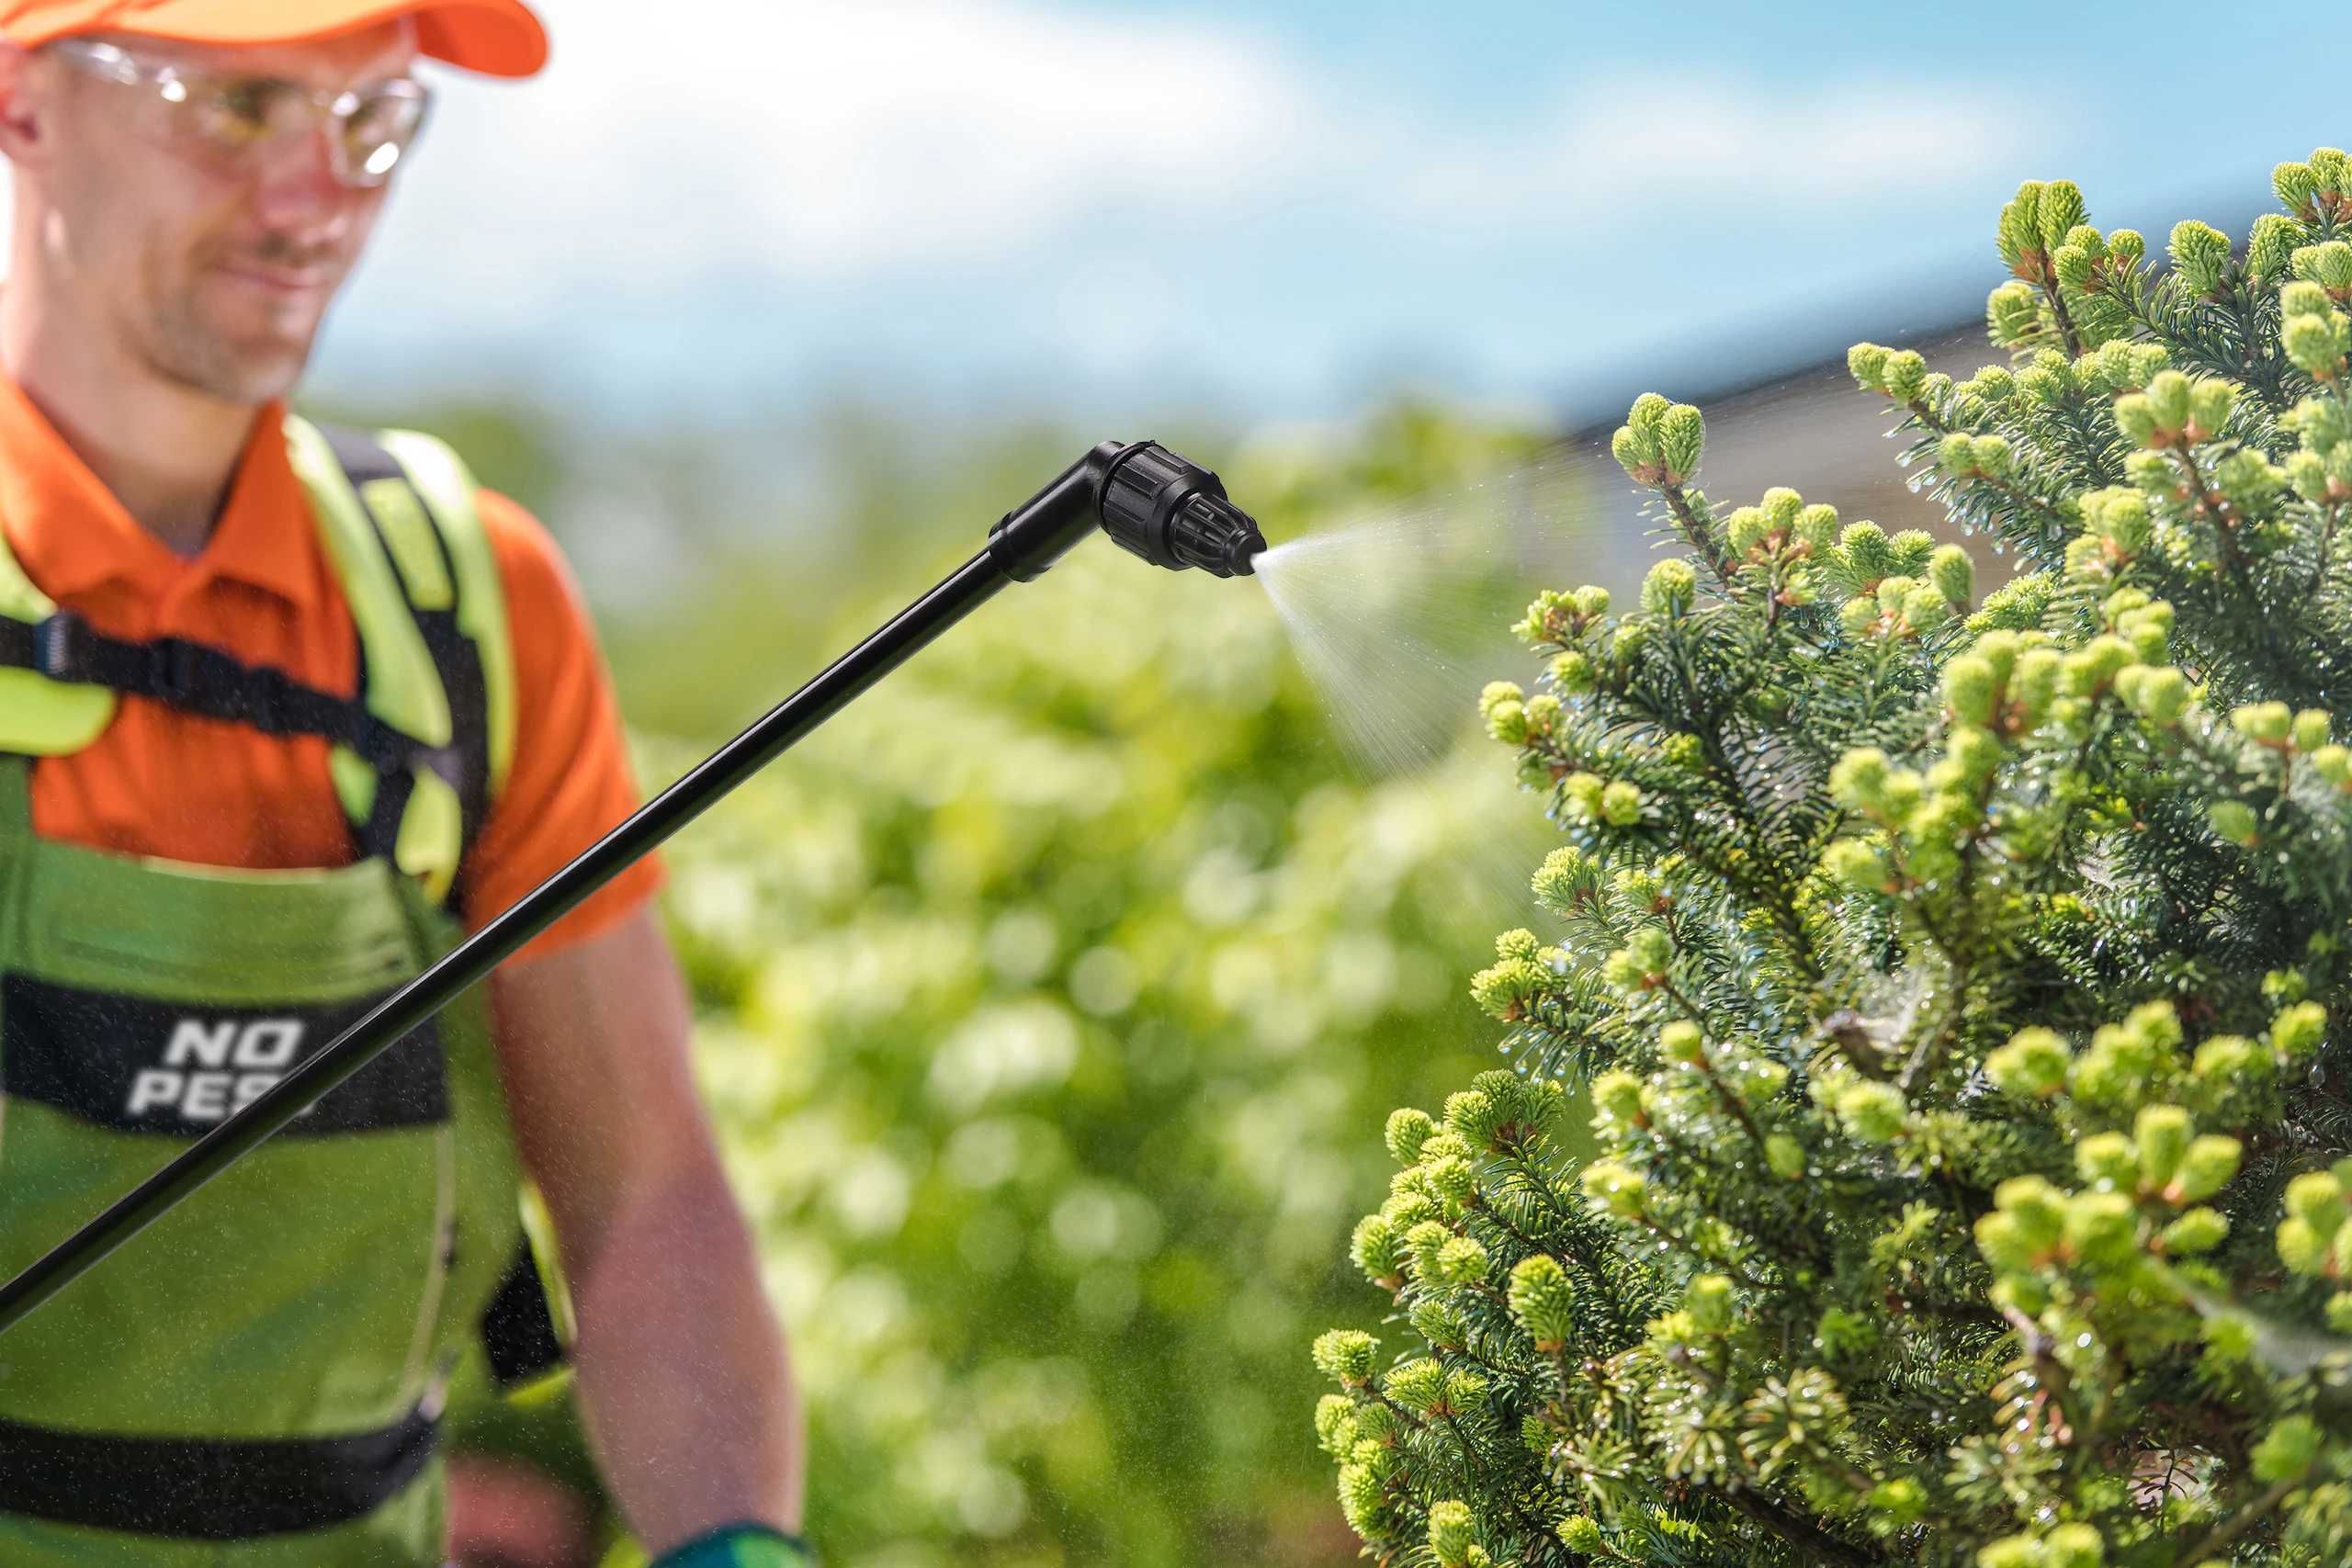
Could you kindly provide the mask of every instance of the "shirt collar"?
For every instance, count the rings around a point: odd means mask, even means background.
[[[31,579],[53,598],[65,599],[108,582],[123,582],[155,597],[192,570],[247,583],[299,605],[314,596],[317,579],[310,568],[315,548],[307,495],[294,473],[284,434],[285,405],[274,400],[257,410],[212,536],[198,556],[179,558],[132,517],[11,377],[0,374],[0,527]]]

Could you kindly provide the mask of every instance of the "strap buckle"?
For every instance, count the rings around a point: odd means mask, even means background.
[[[58,608],[35,626],[34,668],[45,678],[61,682],[88,683],[92,677],[87,627],[78,615],[70,611]]]

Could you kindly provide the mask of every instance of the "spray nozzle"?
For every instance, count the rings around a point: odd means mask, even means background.
[[[1221,577],[1249,575],[1266,542],[1254,521],[1229,500],[1217,475],[1156,443],[1104,443],[1097,446],[1023,505],[1006,514],[989,533],[989,553],[1008,577],[1025,581],[1040,574],[1097,524],[1122,547],[1170,570],[1197,568]]]

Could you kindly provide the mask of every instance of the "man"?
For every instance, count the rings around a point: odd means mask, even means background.
[[[559,867],[633,805],[617,716],[583,614],[547,536],[425,437],[319,430],[285,410],[330,302],[360,254],[430,97],[412,72],[421,54],[497,77],[535,73],[546,39],[522,0],[0,0],[0,151],[13,165],[14,230],[0,310],[0,1268],[10,1273],[257,1091],[376,998]],[[442,1376],[479,1326],[515,1323],[518,1171],[544,1198],[578,1325],[570,1354],[592,1443],[625,1517],[664,1568],[800,1564],[801,1441],[783,1344],[690,1079],[684,989],[650,908],[651,863],[620,877],[497,975],[488,1006],[457,1005],[0,1340],[0,1562],[318,1567],[438,1562],[441,1476],[429,1457]]]

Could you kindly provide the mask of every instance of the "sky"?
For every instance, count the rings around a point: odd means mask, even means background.
[[[1576,417],[1649,386],[1690,396],[1841,348],[1971,316],[2000,275],[1989,237],[1997,206],[2024,177],[2077,178],[2098,220],[2162,229],[2190,213],[2237,228],[2265,205],[2269,166],[2352,134],[2329,76],[2296,62],[2309,11],[2157,4],[1827,5],[1161,0],[545,0],[555,59],[541,79],[516,85],[441,72],[442,102],[326,340],[314,384],[374,393],[508,386],[566,410],[634,423],[857,396],[949,420],[1023,411],[1109,423],[1211,411],[1235,420],[1346,417],[1399,389]]]

